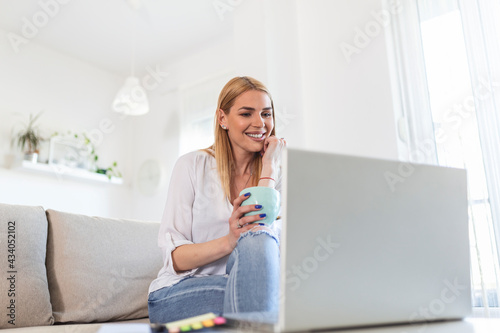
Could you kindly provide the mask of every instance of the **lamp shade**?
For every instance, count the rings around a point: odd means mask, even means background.
[[[112,107],[114,111],[127,115],[141,115],[145,114],[149,112],[149,104],[146,93],[145,89],[141,86],[138,78],[133,76],[129,76],[126,80],[122,88],[118,92],[113,102]]]

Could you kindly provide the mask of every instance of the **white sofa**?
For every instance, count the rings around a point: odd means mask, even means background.
[[[103,218],[67,213],[41,207],[0,204],[0,310],[0,328],[7,332],[97,332],[102,323],[131,322],[149,323],[147,308],[147,294],[149,284],[156,276],[162,264],[161,253],[157,246],[157,238],[159,223],[120,219]]]

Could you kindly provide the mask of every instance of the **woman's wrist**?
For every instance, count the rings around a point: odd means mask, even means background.
[[[270,177],[264,176],[266,177],[262,177],[259,179],[258,186],[275,188],[276,184],[276,180],[272,177]]]
[[[230,254],[233,250],[236,245],[234,241],[232,243],[231,238],[229,234],[225,236],[226,243],[225,241],[226,246],[224,250],[227,254]]]
[[[274,188],[276,186],[276,182],[278,174],[277,173],[277,168],[273,167],[269,165],[263,165],[260,177],[258,182],[258,186],[263,186],[270,187]]]

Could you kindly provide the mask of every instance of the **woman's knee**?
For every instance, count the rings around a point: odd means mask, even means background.
[[[257,231],[250,231],[242,235],[238,241],[237,248],[238,257],[242,257],[246,260],[255,260],[261,263],[270,262],[274,263],[279,257],[279,245],[275,235],[263,230],[259,230]]]
[[[272,231],[264,230],[251,230],[242,234],[238,240],[237,245],[229,257],[226,268],[226,273],[229,275],[236,263],[243,262],[250,264],[253,262],[260,264],[268,263],[275,266],[279,258],[279,244],[277,238]]]
[[[255,230],[257,231],[250,230],[241,235],[238,241],[237,246],[240,251],[250,251],[254,252],[258,250],[266,250],[277,251],[279,247],[278,241],[276,236],[271,230],[266,228],[267,229]]]

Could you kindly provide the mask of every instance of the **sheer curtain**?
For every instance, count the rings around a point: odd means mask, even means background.
[[[400,158],[411,162],[428,163],[464,168],[468,170],[470,236],[474,313],[478,316],[498,316],[500,289],[499,247],[500,241],[500,113],[500,28],[496,18],[500,18],[500,2],[495,0],[413,0],[401,2],[402,12],[393,18],[391,26],[387,31],[393,72],[396,112],[399,135]]]

